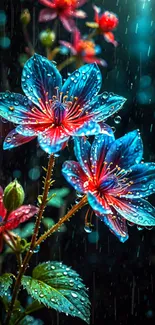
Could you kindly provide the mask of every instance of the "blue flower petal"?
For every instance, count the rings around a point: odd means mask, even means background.
[[[70,98],[71,96],[76,97],[78,97],[77,104],[82,105],[88,101],[92,100],[94,96],[96,96],[100,90],[102,79],[101,73],[97,65],[95,64],[86,64],[73,72],[68,78],[65,82],[62,88],[62,92],[65,93],[69,92],[68,93],[68,97]]]
[[[131,171],[127,176],[129,181],[133,182],[133,184],[128,187],[128,193],[124,195],[124,197],[129,198],[133,198],[146,197],[154,193],[155,193],[155,163],[140,163],[142,164],[137,164],[131,167]]]
[[[147,201],[143,199],[127,199],[123,198],[119,199],[114,199],[112,205],[115,210],[127,220],[135,224],[142,226],[155,226],[155,208]]]
[[[62,173],[66,180],[74,187],[76,191],[83,193],[85,192],[85,188],[84,183],[87,182],[88,178],[87,177],[83,171],[79,163],[74,161],[67,161],[63,164],[62,169]]]
[[[91,163],[91,169],[93,174],[98,178],[104,163],[105,156],[107,152],[111,145],[115,140],[114,134],[113,133],[110,135],[104,134],[100,134],[96,136],[92,144],[91,149],[90,159]]]
[[[85,172],[88,177],[90,177],[92,176],[91,171],[90,154],[91,145],[90,144],[88,140],[85,139],[87,138],[81,137],[74,137],[74,149],[75,155],[84,172]]]
[[[76,128],[76,123],[75,125],[75,129],[71,132],[72,134],[72,136],[87,136],[94,135],[100,133],[101,129],[100,125],[97,123],[91,120],[89,121],[85,121],[80,127]],[[77,118],[77,122],[78,124],[78,120]]]
[[[111,169],[112,167],[112,169],[117,165],[123,169],[127,169],[137,163],[140,163],[143,155],[143,147],[142,140],[138,131],[139,130],[135,130],[126,134],[126,135],[118,139],[113,143],[108,151],[105,159],[108,165],[112,162],[113,162]]]
[[[104,92],[95,98],[94,101],[89,104],[86,105],[85,108],[89,114],[94,114],[94,120],[97,121],[101,121],[106,119],[114,114],[119,110],[121,109],[126,100],[124,97],[111,93]],[[88,108],[86,107],[87,105],[88,107]]]
[[[96,193],[88,192],[87,197],[89,203],[92,208],[96,214],[96,215],[100,214],[101,215],[110,215],[108,214],[112,215],[113,213],[110,207],[107,203],[107,201],[103,198],[105,197],[102,197]]]
[[[129,238],[126,222],[126,220],[118,215],[116,211],[114,216],[109,216],[111,215],[104,217],[106,216],[99,215],[100,219],[105,223],[113,234],[123,243]]]
[[[31,117],[29,118],[28,114],[31,110],[34,105],[33,104],[28,98],[20,94],[16,93],[7,92],[5,93],[0,93],[0,115],[7,120],[14,123],[19,124],[36,123],[36,119]]]
[[[35,136],[31,136],[27,137],[23,136],[22,135],[17,133],[16,130],[17,129],[15,129],[10,132],[9,133],[6,137],[3,144],[3,149],[6,150],[14,148],[24,144],[28,142],[29,142],[35,138]]]
[[[64,148],[67,144],[68,139],[69,141],[69,136],[65,133],[64,129],[60,127],[50,127],[43,132],[38,135],[38,140],[39,144],[44,151],[50,154],[55,153],[59,151]]]
[[[55,87],[59,87],[60,89],[62,82],[62,78],[59,72],[53,63],[41,55],[35,54],[25,63],[22,74],[22,88],[27,97],[40,108],[39,99],[42,99],[43,102],[47,101],[47,99],[51,99],[54,94],[55,96],[56,92]]]
[[[17,133],[18,133],[24,136],[36,136],[40,133],[43,132],[51,126],[52,125],[46,124],[42,124],[44,123],[39,124],[35,123],[37,124],[32,124],[20,125],[16,127],[16,129]]]

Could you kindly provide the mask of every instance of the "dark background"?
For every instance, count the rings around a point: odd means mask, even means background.
[[[71,222],[67,223],[67,229],[65,233],[55,234],[43,244],[39,255],[35,255],[31,263],[32,268],[39,262],[47,260],[60,260],[64,263],[71,266],[80,274],[89,290],[90,299],[92,304],[91,325],[107,325],[111,324],[122,325],[136,325],[140,323],[151,325],[155,323],[155,229],[138,231],[136,227],[129,227],[130,239],[122,245],[115,236],[111,234],[104,224],[94,218],[94,226],[99,233],[99,240],[95,245],[89,242],[88,235],[84,230],[84,217],[87,210],[83,209],[72,218]],[[119,17],[120,23],[115,34],[120,46],[116,49],[110,44],[105,43],[102,37],[98,37],[97,42],[102,48],[101,56],[108,61],[108,69],[102,68],[103,76],[103,89],[114,92],[126,97],[128,100],[120,115],[122,119],[120,123],[116,125],[114,117],[107,122],[116,129],[116,137],[121,136],[125,133],[136,128],[140,129],[144,145],[144,161],[155,161],[155,128],[154,124],[155,114],[155,46],[155,7],[154,0],[147,1],[139,0],[107,0],[102,3],[98,1],[93,1],[104,9],[114,11]],[[1,48],[1,91],[9,90],[21,93],[20,80],[22,68],[19,63],[19,55],[25,51],[25,43],[21,29],[20,18],[21,8],[29,8],[33,18],[29,26],[30,37],[38,53],[45,54],[44,50],[38,40],[38,34],[47,24],[37,24],[38,11],[43,7],[36,1],[30,1],[8,0],[1,4],[7,15],[7,23],[5,27],[5,33],[11,40],[11,46],[7,49]],[[28,177],[28,172],[31,167],[47,165],[47,156],[34,141],[21,147],[5,152],[0,147],[0,180],[3,187],[13,179],[13,172],[17,169],[22,172],[19,180],[26,190],[26,202],[32,203],[36,202],[36,197],[41,191],[41,179],[32,182]],[[44,320],[46,325],[80,325],[84,324],[82,320],[64,315],[45,309],[33,315]],[[68,148],[63,151],[57,161],[55,171],[56,182],[55,187],[68,186],[61,174],[61,166],[64,161],[73,157],[71,141]],[[13,255],[9,254],[5,260],[2,268],[8,271],[17,270]],[[13,128],[13,124],[2,121],[0,129],[1,143],[8,132]],[[46,216],[51,217],[56,221],[62,212],[55,208],[47,207]],[[93,18],[92,1],[83,6],[91,22]],[[71,36],[59,26],[59,38],[70,40]],[[72,188],[66,202],[67,207],[74,202],[75,194]],[[87,32],[84,22],[78,21],[78,25],[83,33]],[[144,86],[143,76],[149,76],[150,82],[149,86]],[[75,68],[71,66],[62,72],[64,76]],[[155,204],[155,198],[151,195],[150,202]],[[65,58],[58,57],[58,63]],[[52,27],[52,22],[47,25]],[[23,302],[26,296],[22,296]]]

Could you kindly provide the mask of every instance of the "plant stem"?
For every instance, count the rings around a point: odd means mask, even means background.
[[[59,220],[57,224],[56,224],[50,229],[43,234],[37,241],[35,245],[37,246],[38,245],[48,237],[60,227],[64,222],[69,220],[75,213],[76,212],[84,206],[87,202],[87,196],[84,196],[80,201],[80,202],[75,205],[70,209],[66,215]]]
[[[41,202],[35,226],[34,233],[32,237],[30,247],[24,259],[23,263],[20,268],[19,271],[15,284],[12,296],[12,298],[6,319],[4,324],[7,325],[9,324],[10,318],[13,310],[14,304],[18,294],[21,282],[22,277],[24,274],[28,266],[29,261],[31,257],[33,254],[33,250],[35,246],[35,244],[39,229],[41,220],[44,210],[46,206],[46,202],[48,194],[49,189],[51,184],[51,177],[54,165],[54,155],[51,155],[49,159],[49,161],[46,176],[44,186],[43,194],[42,198],[42,202]]]
[[[74,62],[76,59],[74,56],[72,56],[68,58],[57,66],[57,69],[60,71],[65,67]]]
[[[44,184],[44,190],[43,192],[42,201],[40,205],[39,212],[37,217],[36,222],[34,233],[32,237],[30,248],[30,250],[33,250],[36,240],[36,239],[38,235],[40,224],[44,210],[46,206],[48,193],[51,185],[51,179],[54,166],[55,160],[54,155],[51,155],[49,159],[48,167]]]
[[[29,52],[30,55],[33,56],[35,52],[35,51],[31,42],[29,36],[27,29],[27,26],[23,25],[23,34],[26,42],[28,46]]]
[[[32,306],[31,310],[29,305],[28,308],[30,309],[24,311],[15,322],[14,325],[15,325],[19,324],[22,319],[26,316],[30,314],[31,314],[31,313],[43,308],[45,306],[42,305],[38,306],[34,306],[33,308],[33,304],[32,302]]]

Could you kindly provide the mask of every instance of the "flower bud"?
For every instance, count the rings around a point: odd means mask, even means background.
[[[9,183],[5,189],[4,190],[3,201],[4,205],[8,212],[14,211],[15,210],[20,207],[23,203],[25,195],[23,188],[18,182],[17,180],[12,181],[14,182]]]
[[[31,19],[31,17],[30,13],[28,9],[25,9],[21,12],[20,19],[23,25],[26,25],[24,26],[28,25]]]
[[[39,36],[41,42],[43,46],[48,47],[50,47],[55,40],[56,36],[54,32],[49,29],[42,31]]]

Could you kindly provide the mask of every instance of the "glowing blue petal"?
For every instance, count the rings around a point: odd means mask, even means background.
[[[40,133],[45,131],[45,130],[49,128],[49,123],[46,124],[40,123],[41,124],[37,123],[39,124],[35,123],[37,124],[32,124],[20,125],[16,127],[16,131],[20,134],[24,136],[36,136]]]
[[[87,181],[87,177],[83,171],[79,163],[74,161],[67,161],[63,164],[62,169],[62,173],[66,180],[79,192],[85,193],[84,183]]]
[[[89,178],[92,174],[91,173],[90,154],[90,152],[91,146],[89,142],[89,141],[85,140],[87,139],[83,137],[77,137],[79,138],[74,137],[74,149],[75,155],[79,163],[83,170]]]
[[[133,183],[128,189],[129,193],[125,194],[124,197],[129,198],[133,198],[146,197],[154,193],[155,193],[155,163],[140,163],[142,164],[138,164],[131,167],[131,171],[128,175],[128,180],[133,182]]]
[[[59,151],[64,148],[67,144],[69,137],[61,127],[50,127],[50,128],[41,133],[39,133],[38,138],[38,140],[39,144],[44,151],[50,154],[55,153]]]
[[[126,134],[126,135],[118,139],[113,143],[108,151],[105,160],[109,165],[112,161],[113,163],[112,168],[114,167],[113,166],[117,165],[122,168],[126,169],[137,163],[140,163],[143,155],[143,147],[142,140],[138,131],[139,130],[135,130]]]
[[[127,229],[126,220],[118,215],[116,211],[115,214],[115,216],[105,216],[99,215],[100,219],[105,223],[113,234],[116,235],[119,240],[123,243],[129,238]]]
[[[104,161],[105,157],[106,154],[111,145],[115,140],[114,134],[113,133],[110,135],[104,134],[100,134],[96,136],[92,144],[91,149],[90,159],[91,163],[91,169],[94,175],[98,176],[97,173],[98,175],[100,171],[103,166]]]
[[[30,118],[29,119],[28,114],[33,106],[32,102],[22,95],[17,93],[5,92],[7,93],[0,93],[0,115],[7,120],[14,123],[19,124],[25,124],[29,122],[31,123],[31,122],[35,123],[36,121],[36,119],[34,118]]]
[[[35,54],[25,63],[22,74],[22,88],[27,97],[34,103],[39,107],[39,102],[38,100],[39,98],[43,100],[44,103],[48,99],[46,98],[51,99],[53,95],[55,95],[56,92],[55,87],[57,87],[61,88],[62,80],[62,78],[59,72],[53,63],[41,55]],[[48,92],[48,97],[47,95]]]
[[[91,120],[89,121],[87,121],[82,124],[84,125],[82,125],[73,131],[72,134],[74,136],[87,136],[94,135],[100,133],[101,129],[100,125],[95,122]],[[78,118],[77,121],[78,123]]]
[[[123,97],[115,94],[105,92],[95,98],[94,101],[89,104],[87,104],[88,108],[85,107],[89,114],[91,113],[94,114],[94,119],[95,121],[99,121],[104,120],[116,113],[117,111],[121,109],[126,100],[127,99]]]
[[[113,213],[110,207],[107,203],[105,199],[99,195],[95,193],[89,192],[88,191],[87,198],[89,203],[92,208],[97,215],[99,214],[102,215],[110,215],[108,214],[112,215]]]
[[[113,208],[121,215],[127,220],[138,225],[143,226],[155,226],[155,208],[147,201],[143,199],[129,199],[121,198],[120,200],[118,199],[115,200],[115,202],[113,202]]]
[[[23,136],[22,135],[17,133],[16,130],[17,129],[15,129],[10,132],[9,133],[6,137],[3,144],[3,149],[6,150],[14,148],[24,144],[28,142],[29,142],[35,138],[35,136],[31,136],[27,137]]]
[[[84,103],[93,99],[93,97],[97,95],[100,89],[102,80],[101,72],[96,64],[86,64],[73,72],[68,78],[65,82],[62,88],[62,93],[67,93],[68,91],[68,96],[78,97],[78,99],[77,104],[84,105]]]

